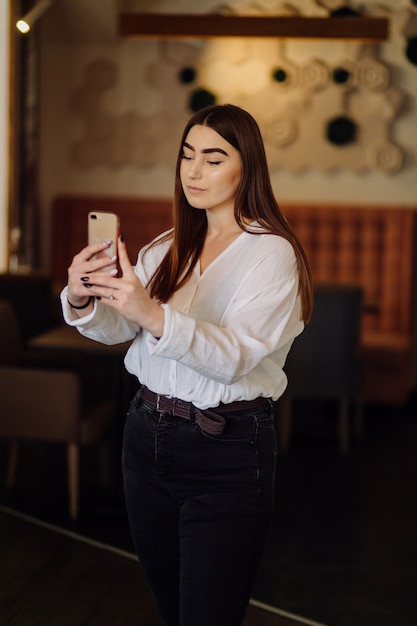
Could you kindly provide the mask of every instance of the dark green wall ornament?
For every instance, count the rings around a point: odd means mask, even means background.
[[[275,82],[284,83],[287,79],[287,72],[282,68],[276,68],[272,73],[272,77]]]
[[[406,51],[406,56],[407,58],[412,64],[417,65],[417,36],[413,36],[415,37],[412,37],[407,40]]]
[[[178,78],[180,83],[185,84],[189,84],[195,81],[197,73],[196,72],[195,68],[189,66],[181,69],[178,74]]]
[[[205,89],[201,88],[197,88],[191,93],[189,101],[189,107],[191,111],[196,112],[203,109],[216,103],[216,98],[214,94]]]
[[[352,143],[356,140],[358,128],[356,123],[346,116],[338,116],[329,121],[326,128],[326,137],[329,142],[337,146],[344,146]]]
[[[356,17],[360,15],[360,13],[356,10],[350,7],[346,6],[343,6],[338,8],[331,11],[330,13],[331,17]]]
[[[338,67],[334,69],[332,76],[333,82],[336,84],[344,84],[348,82],[351,75],[351,73],[346,68],[342,67]]]

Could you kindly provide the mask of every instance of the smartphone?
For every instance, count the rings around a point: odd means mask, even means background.
[[[88,241],[89,245],[106,241],[111,241],[111,245],[101,252],[97,254],[94,258],[104,258],[104,256],[111,257],[117,255],[117,243],[120,231],[120,221],[117,214],[108,212],[90,212],[88,215]],[[107,266],[99,271],[108,271],[113,269],[117,269],[119,275],[119,264],[117,259],[113,264]]]

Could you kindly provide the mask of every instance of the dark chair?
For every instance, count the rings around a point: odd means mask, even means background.
[[[311,320],[300,336],[296,338],[288,356],[285,368],[288,379],[287,390],[277,404],[278,424],[281,450],[285,451],[288,447],[291,433],[293,401],[297,399],[317,399],[338,401],[338,429],[340,450],[342,454],[348,453],[350,441],[350,407],[353,406],[355,411],[355,426],[358,433],[361,428],[361,370],[360,347],[360,328],[362,301],[362,289],[358,286],[328,285],[316,285],[314,291],[314,307]]]
[[[110,426],[112,415],[112,403],[105,402],[86,407],[84,403],[80,376],[75,372],[66,370],[60,371],[24,364],[22,357],[20,333],[15,313],[10,303],[6,301],[0,301],[0,395],[1,401],[0,424],[0,437],[10,441],[10,451],[7,469],[6,483],[9,488],[13,487],[16,478],[18,442],[22,440],[34,440],[44,442],[64,443],[67,447],[69,510],[71,518],[77,519],[79,510],[79,455],[80,447],[103,442]]]
[[[30,339],[62,323],[62,316],[57,295],[53,293],[52,279],[48,276],[29,273],[31,274],[0,274],[0,300],[5,300],[11,303],[18,322],[21,342],[25,348]]]

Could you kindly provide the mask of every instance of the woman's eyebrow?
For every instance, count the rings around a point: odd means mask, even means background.
[[[218,152],[226,156],[229,156],[228,153],[224,150],[220,148],[208,148],[202,150],[202,153],[207,154]],[[195,152],[195,149],[191,145],[186,142],[184,142],[183,147],[185,147],[191,150],[191,151]]]

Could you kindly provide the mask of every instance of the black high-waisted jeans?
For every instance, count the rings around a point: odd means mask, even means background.
[[[148,581],[164,626],[240,626],[244,617],[257,570],[266,544],[272,515],[275,469],[277,449],[271,400],[248,413],[242,411],[226,414],[226,425],[222,434],[214,436],[206,434],[195,422],[160,412],[143,401],[140,390],[129,407],[124,434],[123,459],[124,488],[129,521],[136,551]]]

